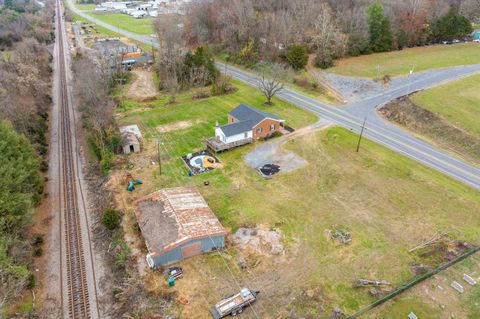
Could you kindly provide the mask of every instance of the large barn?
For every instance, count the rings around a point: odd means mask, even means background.
[[[184,259],[220,248],[225,246],[225,230],[196,187],[188,186],[160,190],[134,202],[135,213],[148,250],[146,258],[149,266],[155,268],[177,262]]]

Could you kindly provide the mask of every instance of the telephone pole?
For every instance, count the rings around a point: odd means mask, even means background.
[[[363,134],[365,127],[366,122],[366,118],[365,118],[362,125],[361,131],[359,137],[359,138],[356,150],[357,154],[359,152],[360,144],[361,144],[361,140],[363,136]]]
[[[157,135],[157,152],[159,168],[159,176],[163,175],[162,174],[161,156],[160,153],[160,137],[161,136]]]

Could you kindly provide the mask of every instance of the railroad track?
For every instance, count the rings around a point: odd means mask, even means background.
[[[61,252],[61,256],[65,261],[66,284],[68,299],[68,315],[64,313],[64,317],[76,318],[92,318],[86,268],[86,262],[84,250],[84,242],[82,236],[82,228],[80,218],[80,212],[77,194],[77,179],[75,167],[76,155],[72,140],[75,133],[75,126],[71,128],[71,119],[74,118],[73,110],[69,104],[69,100],[67,82],[67,68],[65,60],[64,40],[65,42],[62,20],[62,12],[60,2],[57,0],[57,23],[59,80],[59,96],[58,103],[60,115],[59,132],[61,166],[60,171],[61,181],[62,207],[61,211],[65,238],[64,251]],[[62,291],[62,308],[65,301]],[[64,285],[62,282],[62,290]],[[89,252],[91,256],[91,249]]]

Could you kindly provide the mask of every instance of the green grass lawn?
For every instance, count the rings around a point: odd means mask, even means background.
[[[92,17],[107,23],[115,27],[131,32],[144,35],[149,35],[154,33],[153,24],[154,18],[149,18],[137,19],[125,14],[119,13],[93,13]]]
[[[462,79],[415,94],[413,97],[414,102],[431,111],[439,115],[452,124],[467,131],[467,132],[480,138],[480,75],[475,75]]]
[[[400,51],[381,53],[341,59],[335,62],[336,66],[328,70],[332,72],[344,75],[362,77],[380,77],[387,74],[391,76],[402,75],[407,75],[414,65],[416,72],[437,68],[460,65],[473,64],[480,63],[480,44],[470,43],[466,44],[462,43],[454,45],[437,45],[405,49]],[[377,65],[380,65],[380,72],[377,71]]]
[[[75,5],[79,10],[88,11],[94,10],[97,5],[95,4],[78,3],[75,4]]]
[[[262,179],[257,172],[246,166],[243,157],[254,145],[245,146],[218,155],[224,167],[195,177],[187,177],[187,169],[180,156],[202,148],[204,138],[214,135],[214,122],[225,123],[228,111],[240,103],[246,103],[285,117],[288,125],[299,128],[315,121],[315,116],[290,104],[276,100],[274,106],[266,107],[259,91],[235,81],[239,90],[231,95],[192,101],[190,94],[182,94],[177,104],[169,105],[165,97],[153,102],[144,103],[130,102],[125,104],[125,114],[118,108],[119,124],[139,123],[146,137],[143,152],[130,157],[134,175],[145,182],[134,195],[123,193],[136,198],[160,188],[192,184],[197,185],[211,207],[226,227],[232,231],[243,225],[262,225],[281,228],[290,251],[282,258],[264,259],[255,271],[256,281],[265,283],[268,297],[258,300],[257,312],[274,316],[279,313],[278,304],[303,316],[329,318],[333,307],[338,306],[349,314],[374,300],[364,289],[352,289],[352,283],[358,278],[376,278],[386,280],[398,285],[413,278],[409,264],[418,258],[408,253],[409,249],[436,232],[448,232],[452,238],[479,243],[480,221],[474,213],[480,211],[480,199],[478,192],[443,175],[365,139],[360,153],[355,152],[358,136],[344,129],[335,127],[290,141],[285,147],[301,156],[309,162],[309,166],[287,173],[282,173],[269,180]],[[205,295],[208,303],[214,304],[221,295],[216,289],[227,281],[230,275],[218,259],[205,257],[201,272],[213,272],[216,279],[203,278],[201,294]],[[175,123],[181,121],[190,121],[192,126],[160,135],[163,173],[158,176],[158,166],[149,164],[143,167],[138,164],[144,158],[155,158],[156,148],[152,138],[156,134],[158,126]],[[351,231],[353,240],[351,244],[343,246],[331,241],[325,233],[335,224],[343,225]],[[307,297],[304,292],[310,289],[318,292],[316,297]],[[245,279],[232,258],[231,267],[238,270],[239,277]],[[207,309],[198,309],[199,317],[207,314]],[[202,185],[208,179],[210,186]]]

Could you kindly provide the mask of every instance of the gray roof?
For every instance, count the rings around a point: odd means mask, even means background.
[[[233,136],[235,135],[244,133],[244,132],[252,130],[252,129],[254,125],[252,125],[252,121],[248,120],[244,120],[246,121],[241,121],[221,126],[220,127],[220,128],[227,137]]]
[[[256,126],[257,124],[261,122],[265,119],[268,118],[280,121],[285,121],[277,116],[273,114],[259,110],[251,106],[241,104],[231,111],[229,114],[235,118],[239,121],[243,121],[250,120],[252,123],[252,127]]]
[[[229,114],[233,117],[239,121],[233,123],[221,126],[220,127],[223,132],[227,137],[243,133],[251,130],[258,124],[267,118],[283,122],[283,119],[271,113],[261,111],[253,107],[247,105],[241,104],[231,111]]]
[[[246,121],[241,121],[233,123],[220,126],[220,128],[225,136],[231,136],[244,133],[251,130],[255,125],[252,125],[252,121],[248,120]]]

